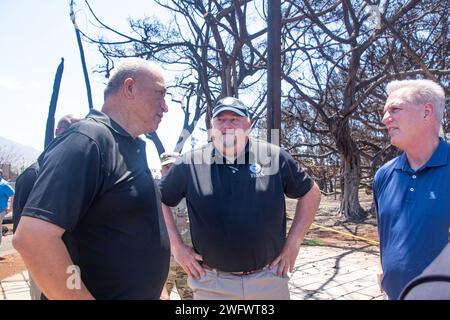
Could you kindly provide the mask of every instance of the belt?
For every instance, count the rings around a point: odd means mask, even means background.
[[[230,272],[222,271],[216,268],[213,268],[204,263],[202,263],[202,267],[207,270],[216,272],[220,272],[235,275],[240,276],[253,274],[261,271],[265,269],[267,266],[264,267],[259,269],[246,271],[232,272]]]

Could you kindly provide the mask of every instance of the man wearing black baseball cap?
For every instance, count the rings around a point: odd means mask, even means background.
[[[311,178],[288,153],[279,147],[257,139],[249,138],[251,123],[249,110],[243,102],[233,97],[227,97],[218,101],[212,111],[212,142],[185,154],[162,179],[160,183],[164,214],[174,257],[189,275],[188,282],[194,293],[194,299],[231,299],[235,300],[270,299],[289,299],[287,271],[292,272],[302,241],[313,220],[320,201],[320,190]],[[176,206],[184,196],[187,202],[193,248],[182,242],[167,206]],[[285,196],[298,199],[295,217],[286,238],[286,219]]]
[[[234,162],[237,157],[245,147],[248,141],[248,137],[251,126],[251,122],[248,109],[242,101],[233,97],[225,97],[217,102],[212,112],[212,123],[211,136],[215,147],[225,159],[228,159],[228,162]]]
[[[222,112],[225,111],[231,111],[243,117],[249,117],[249,113],[247,108],[244,103],[240,100],[236,98],[232,97],[225,97],[217,102],[213,110],[212,117],[214,118]]]

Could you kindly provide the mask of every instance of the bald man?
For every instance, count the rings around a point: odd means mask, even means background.
[[[22,256],[28,269],[47,299],[159,299],[169,266],[169,242],[161,211],[160,200],[146,159],[145,142],[138,136],[155,131],[168,108],[164,100],[166,91],[162,70],[154,64],[142,59],[129,58],[123,60],[113,71],[106,87],[101,111],[92,110],[85,119],[73,125],[70,130],[51,143],[39,160],[40,172],[23,212],[20,224],[13,238],[13,244]]]

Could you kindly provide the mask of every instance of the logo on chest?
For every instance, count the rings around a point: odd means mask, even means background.
[[[261,165],[257,163],[254,163],[249,165],[250,174],[251,178],[256,178],[264,176]]]

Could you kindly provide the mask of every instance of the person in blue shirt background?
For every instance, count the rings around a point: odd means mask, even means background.
[[[3,232],[2,227],[3,219],[7,213],[8,203],[9,198],[14,195],[14,190],[10,184],[3,178],[4,176],[3,172],[0,168],[0,246],[2,240]]]
[[[450,146],[439,135],[445,107],[445,94],[441,85],[429,80],[404,80],[390,82],[387,87],[388,98],[384,108],[383,124],[387,127],[391,144],[404,151],[401,155],[382,166],[376,173],[373,186],[380,242],[381,272],[379,276],[381,289],[386,293],[389,299],[397,299],[403,288],[426,268],[448,243],[450,223]]]

